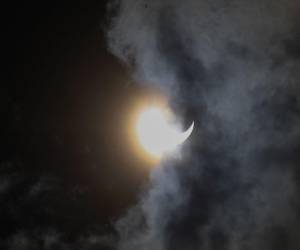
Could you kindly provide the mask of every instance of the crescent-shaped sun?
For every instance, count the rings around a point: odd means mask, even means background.
[[[194,126],[194,121],[190,126],[185,132],[180,131],[179,128],[169,122],[168,121],[166,116],[160,108],[156,107],[150,107],[143,111],[140,115],[137,121],[136,126],[136,131],[139,142],[145,151],[153,157],[160,158],[164,153],[169,152],[173,150],[179,145],[183,143],[191,134],[193,130]]]

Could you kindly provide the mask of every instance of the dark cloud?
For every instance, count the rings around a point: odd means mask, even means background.
[[[0,164],[1,174],[0,182],[1,220],[1,229],[0,248],[12,250],[38,250],[42,249],[49,250],[55,249],[59,250],[80,249],[90,250],[97,249],[115,249],[115,236],[109,225],[89,221],[87,217],[88,211],[86,207],[81,206],[81,214],[71,210],[70,205],[78,206],[86,194],[75,187],[66,187],[59,177],[49,173],[25,174],[21,162],[7,161]],[[76,221],[76,226],[73,225],[73,221]],[[85,219],[89,222],[85,224]]]
[[[11,236],[11,238],[7,240],[6,249],[13,250],[35,250],[41,249],[50,250],[54,249],[61,250],[81,249],[90,250],[103,249],[107,250],[114,249],[114,240],[111,236],[107,236],[93,235],[93,234],[80,237],[78,240],[71,242],[64,239],[61,234],[52,229],[46,230],[46,228],[44,232],[40,230],[35,232],[23,232],[21,231]]]
[[[152,173],[150,186],[135,209],[121,220],[119,249],[171,250],[188,249],[283,249],[296,250],[300,245],[298,238],[299,230],[299,156],[300,117],[299,88],[299,31],[296,20],[300,10],[299,2],[295,0],[263,1],[161,1],[115,1],[119,12],[114,16],[108,35],[109,46],[112,52],[134,69],[134,79],[158,88],[168,96],[171,107],[185,121],[195,120],[195,133],[183,150],[183,158],[177,161],[166,160]]]

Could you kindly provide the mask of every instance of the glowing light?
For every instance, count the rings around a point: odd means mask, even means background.
[[[142,112],[139,117],[136,126],[136,132],[140,143],[143,148],[147,152],[152,156],[156,158],[160,158],[164,153],[169,152],[173,150],[180,144],[184,142],[191,134],[193,129],[194,122],[187,131],[181,132],[178,127],[173,124],[169,123],[166,118],[166,114],[158,107],[150,107]]]

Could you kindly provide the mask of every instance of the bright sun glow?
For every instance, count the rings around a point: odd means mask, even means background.
[[[164,153],[169,152],[175,149],[177,145],[183,143],[190,135],[193,129],[194,122],[188,130],[182,133],[176,126],[168,122],[165,114],[160,108],[156,107],[150,107],[142,112],[139,117],[137,122],[136,129],[138,139],[143,148],[152,156],[156,158],[160,158]]]

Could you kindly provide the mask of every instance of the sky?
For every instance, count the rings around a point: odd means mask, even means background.
[[[118,1],[118,14],[112,21],[108,34],[109,50],[134,69],[133,78],[147,86],[157,87],[168,97],[170,107],[186,122],[194,119],[196,132],[191,141],[182,151],[182,160],[165,160],[151,174],[151,185],[137,205],[119,223],[120,242],[119,249],[154,249],[158,250],[203,249],[207,250],[222,249],[299,249],[299,244],[299,131],[299,2],[291,0],[272,1],[268,0],[258,1],[191,0],[181,1]]]
[[[114,221],[124,213],[137,199],[139,190],[148,181],[149,165],[136,155],[128,145],[127,128],[125,124],[136,100],[142,97],[145,91],[141,88],[133,85],[127,69],[108,51],[105,39],[106,15],[106,2],[96,1],[85,3],[25,3],[16,5],[12,4],[5,9],[9,17],[4,24],[4,36],[5,44],[3,48],[5,67],[0,93],[2,122],[0,172],[0,249],[78,249],[84,245],[84,249],[109,249],[111,236],[114,232]]]
[[[300,67],[300,28],[299,19],[300,5],[297,0],[228,0],[185,0],[115,0],[78,3],[25,3],[21,5],[12,4],[5,9],[8,18],[3,21],[4,41],[3,51],[5,66],[1,89],[2,139],[0,165],[0,248],[14,250],[49,249],[164,250],[259,250],[295,250],[300,248],[300,173],[299,169],[300,109],[299,91]],[[190,139],[181,149],[180,157],[165,158],[158,164],[149,163],[136,152],[129,137],[128,122],[138,103],[152,96],[152,91],[156,91],[167,100],[169,107],[186,127],[194,120],[194,130]]]

